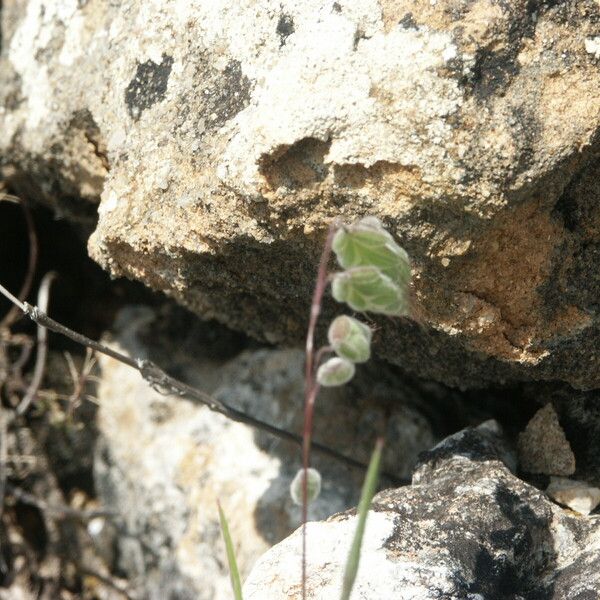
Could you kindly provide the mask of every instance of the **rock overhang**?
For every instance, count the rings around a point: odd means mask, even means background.
[[[0,118],[5,135],[0,143],[1,159],[37,181],[43,197],[80,196],[99,206],[99,221],[89,244],[91,255],[114,275],[127,275],[173,296],[193,310],[274,342],[287,343],[301,340],[323,234],[332,217],[350,220],[370,213],[379,217],[410,254],[414,267],[413,301],[417,320],[382,321],[375,350],[411,371],[455,385],[468,386],[515,379],[561,379],[583,388],[597,387],[596,249],[598,245],[599,113],[597,57],[588,50],[599,16],[596,2],[537,8],[521,1],[507,8],[487,2],[326,2],[311,0],[277,6],[259,1],[244,6],[224,1],[201,5],[177,2],[109,6],[92,1],[85,4],[55,0],[43,12],[34,0],[14,19],[1,58],[7,81]]]

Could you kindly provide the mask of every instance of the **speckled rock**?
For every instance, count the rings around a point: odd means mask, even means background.
[[[180,398],[161,395],[146,384],[134,370],[103,357],[99,397],[98,427],[100,432],[95,464],[95,483],[100,502],[120,515],[122,526],[111,540],[102,539],[103,554],[109,554],[114,543],[119,570],[126,572],[132,588],[148,600],[181,599],[229,600],[232,596],[218,521],[216,502],[219,498],[229,520],[241,570],[246,575],[257,558],[269,547],[291,533],[300,523],[300,510],[289,498],[289,485],[300,464],[299,448],[241,425]],[[223,401],[264,420],[293,431],[301,430],[303,395],[303,355],[297,350],[254,349],[231,357],[231,334],[174,317],[172,313],[157,313],[146,307],[131,307],[120,314],[113,343],[137,357],[148,357]],[[350,456],[367,462],[374,438],[385,422],[387,410],[381,400],[385,386],[362,393],[357,387],[323,395],[319,400],[314,438]],[[389,384],[385,393],[395,395],[387,420],[388,445],[385,457],[385,468],[400,478],[409,476],[419,454],[437,441],[428,419],[401,398],[418,393],[396,382],[396,391]],[[321,519],[352,506],[357,501],[363,474],[314,454],[313,463],[323,474],[322,496],[311,506],[311,518]],[[230,348],[228,355],[217,352],[217,348]]]
[[[417,600],[436,598],[479,600],[483,598],[518,598],[556,600],[595,599],[600,592],[600,521],[593,517],[579,517],[553,503],[541,492],[514,476],[500,457],[510,456],[495,426],[488,422],[483,427],[463,431],[448,439],[426,454],[414,474],[412,486],[384,491],[376,496],[369,517],[354,596],[366,600],[386,598]],[[308,598],[326,600],[339,597],[342,570],[356,524],[355,511],[349,511],[309,526]],[[250,600],[296,599],[301,597],[299,582],[301,539],[299,530],[260,558],[244,585],[244,597]]]
[[[455,385],[522,379],[564,380],[584,389],[600,386],[598,315],[600,224],[599,150],[600,76],[597,47],[600,7],[596,0],[569,2],[462,0],[315,0],[183,2],[179,0],[104,2],[100,0],[14,0],[3,3],[0,66],[0,151],[4,175],[15,189],[50,202],[90,224],[98,206],[99,220],[89,246],[92,256],[114,275],[127,275],[168,293],[195,311],[274,342],[298,341],[303,335],[316,263],[327,225],[337,215],[349,220],[369,213],[380,217],[411,255],[414,267],[414,311],[419,323],[383,320],[374,347],[380,355],[416,373]]]
[[[557,413],[552,404],[548,402],[546,406],[537,411],[518,438],[519,464],[523,471],[538,474],[566,476],[572,475],[576,470],[576,463],[575,456],[560,424]]]

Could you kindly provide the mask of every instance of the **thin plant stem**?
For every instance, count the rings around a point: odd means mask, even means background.
[[[317,352],[314,360],[314,364],[315,368],[318,368],[320,364],[322,357],[326,354],[333,352],[333,348],[330,346],[325,346],[320,348]]]
[[[315,357],[314,340],[316,327],[321,310],[323,297],[328,281],[328,266],[331,254],[334,235],[340,224],[337,219],[331,223],[321,257],[314,291],[312,300],[306,341],[305,388],[304,422],[302,452],[303,477],[302,484],[302,599],[306,600],[306,554],[307,550],[306,529],[306,524],[308,517],[308,470],[310,463],[310,455],[312,439],[312,428],[315,403],[319,388],[315,380]]]
[[[34,322],[45,327],[51,331],[62,335],[82,345],[114,359],[138,371],[147,382],[154,388],[163,393],[170,393],[206,406],[211,410],[219,413],[232,420],[240,422],[302,447],[303,437],[255,418],[224,403],[218,401],[207,393],[186,384],[170,376],[151,361],[133,358],[87,337],[64,326],[51,318],[37,307],[21,301],[0,284],[0,293],[12,302]],[[363,471],[367,469],[367,464],[347,456],[330,447],[316,442],[312,442],[312,448],[316,451],[346,465],[351,468]],[[390,482],[397,485],[403,485],[407,482],[388,472]]]

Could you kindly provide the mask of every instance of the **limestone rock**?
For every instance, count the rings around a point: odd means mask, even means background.
[[[552,477],[551,482],[546,491],[551,498],[560,504],[564,505],[581,514],[586,515],[593,511],[600,502],[600,488],[591,486],[586,482],[557,477]]]
[[[577,517],[548,500],[544,494],[514,476],[500,459],[498,449],[503,445],[496,432],[487,425],[482,429],[468,429],[453,436],[425,455],[415,474],[412,486],[384,491],[376,496],[368,519],[358,576],[353,597],[369,600],[389,599],[428,600],[432,598],[545,598],[549,600],[571,600],[596,597],[600,588],[600,522],[596,519]],[[310,523],[308,530],[308,596],[314,600],[326,600],[339,597],[342,572],[356,524],[356,514],[353,510],[332,517],[326,521]],[[297,599],[301,597],[299,581],[301,538],[300,530],[273,548],[260,559],[244,584],[244,597],[248,600]]]
[[[541,396],[551,401],[559,416],[560,423],[569,441],[576,458],[576,478],[589,482],[600,489],[600,392],[596,390],[584,392],[574,390],[568,386],[552,386],[544,384],[542,388],[534,392],[532,385],[529,394],[523,398],[523,402],[532,401]]]
[[[91,255],[115,276],[126,275],[171,295],[195,311],[274,342],[297,342],[303,335],[318,256],[327,224],[335,217],[378,216],[410,254],[414,268],[413,306],[418,322],[382,320],[374,351],[416,373],[460,386],[519,379],[563,380],[582,388],[600,386],[598,315],[600,224],[599,150],[600,74],[595,49],[600,8],[596,0],[569,2],[462,0],[281,0],[186,2],[179,1],[15,0],[2,3],[0,70],[0,161],[11,186],[91,225],[97,208],[100,217],[89,245]]]
[[[575,457],[559,421],[558,416],[552,404],[548,404],[537,412],[527,425],[525,430],[519,436],[518,444],[520,465],[524,472],[551,475],[571,475],[576,471]]]
[[[301,509],[289,497],[289,486],[300,464],[300,448],[210,412],[207,408],[153,391],[136,372],[110,359],[101,359],[102,374],[98,392],[100,439],[96,450],[95,483],[100,502],[108,509],[117,511],[122,526],[113,534],[120,570],[125,572],[132,586],[144,599],[161,600],[165,598],[230,600],[231,592],[225,554],[218,523],[216,500],[220,499],[229,521],[241,571],[245,574],[264,551],[294,530],[300,522]],[[229,334],[198,327],[191,329],[188,321],[142,307],[131,307],[121,313],[113,342],[136,357],[153,359],[173,373],[235,407],[291,431],[301,431],[303,396],[303,354],[296,350],[250,349],[234,357],[220,354],[217,348],[231,346],[232,339],[218,339]],[[368,392],[350,388],[320,395],[315,422],[315,439],[362,461],[367,461],[377,432],[385,421],[386,410],[377,394],[394,394],[391,384],[378,392],[372,384]],[[437,441],[426,418],[397,397],[389,414],[385,468],[400,477],[408,477],[419,454]],[[357,503],[363,472],[351,472],[339,463],[313,455],[313,463],[324,477],[321,495],[311,506],[311,519],[322,519]],[[101,527],[95,534],[103,555],[109,555],[112,544]],[[393,387],[401,393],[411,392],[396,381]]]

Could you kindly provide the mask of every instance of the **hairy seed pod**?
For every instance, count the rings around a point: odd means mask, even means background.
[[[340,228],[333,237],[332,248],[336,255],[339,263],[344,269],[362,266],[373,266],[378,268],[395,283],[403,288],[409,285],[411,276],[410,260],[404,249],[399,246],[376,217],[366,217],[350,226]]]
[[[321,489],[321,475],[316,469],[308,468],[307,471],[307,499],[309,503],[315,500],[319,496]],[[300,469],[296,474],[290,485],[290,494],[294,503],[302,506],[304,474],[304,469]]]
[[[369,360],[371,352],[370,348],[371,344],[372,332],[370,328],[356,319],[346,315],[340,315],[331,324],[328,331],[328,339],[330,344],[333,348],[337,355],[354,363],[362,363]]]
[[[317,382],[324,387],[334,387],[344,385],[352,379],[355,373],[355,368],[354,364],[345,358],[333,357],[328,360],[319,367],[317,371]]]
[[[394,316],[404,316],[408,314],[408,294],[407,289],[396,284],[386,275],[376,267],[372,266],[352,268],[348,270],[334,275],[332,283],[332,295],[337,301],[346,303],[354,310],[362,312],[369,312]]]

